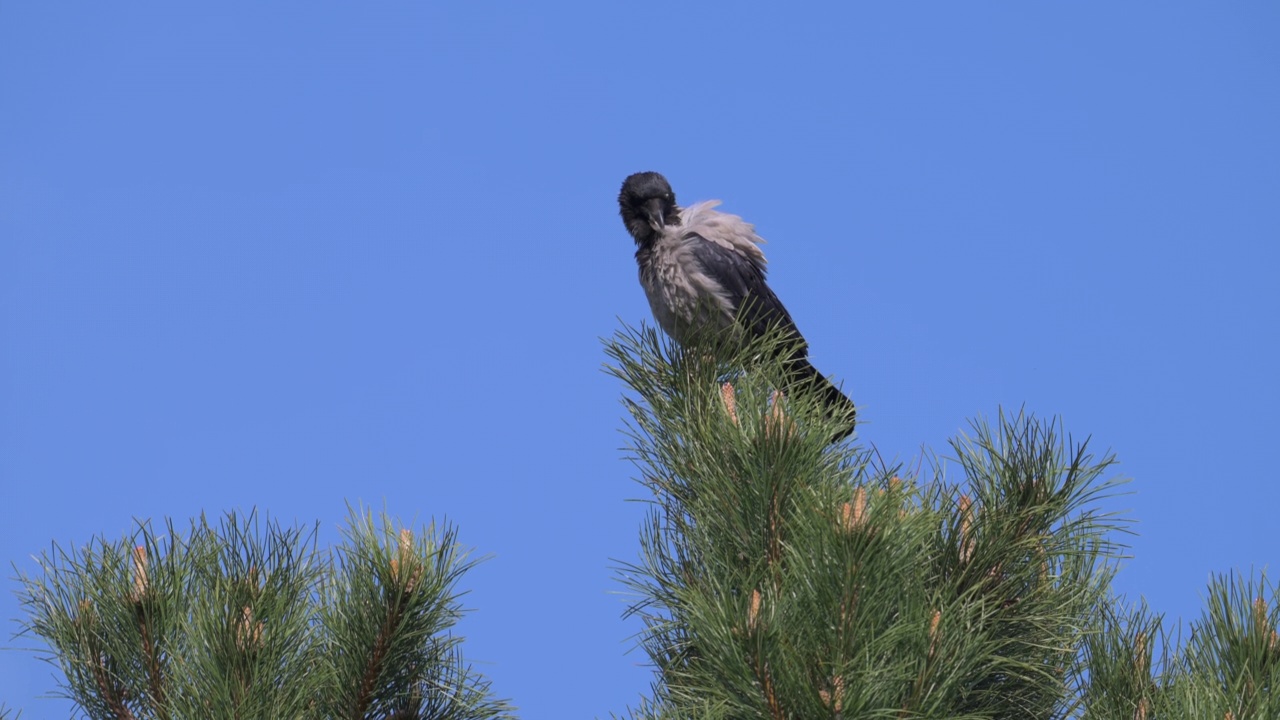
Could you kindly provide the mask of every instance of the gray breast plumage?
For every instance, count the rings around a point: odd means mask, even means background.
[[[694,252],[696,244],[710,242],[736,253],[763,270],[764,256],[758,245],[763,242],[754,232],[754,228],[736,216],[712,210],[719,202],[711,201],[694,205],[681,211],[679,223],[665,228],[654,242],[637,253],[640,280],[655,318],[666,333],[683,345],[695,341],[698,333],[719,331],[733,324],[736,310],[730,294],[700,263]]]
[[[726,327],[733,322],[733,311],[720,285],[704,273],[688,247],[689,243],[704,242],[700,237],[667,231],[654,243],[640,263],[640,281],[649,302],[653,315],[665,332],[682,344],[693,342],[695,332],[712,331]]]

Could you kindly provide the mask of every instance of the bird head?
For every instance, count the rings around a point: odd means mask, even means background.
[[[670,185],[661,174],[654,172],[642,172],[631,175],[624,181],[618,199],[623,222],[638,244],[651,240],[666,226],[679,224],[679,209]]]

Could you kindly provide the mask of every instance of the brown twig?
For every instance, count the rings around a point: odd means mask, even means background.
[[[393,559],[392,572],[395,576],[390,586],[385,588],[386,606],[387,614],[373,645],[370,659],[360,683],[359,695],[352,713],[353,718],[363,718],[372,702],[375,687],[383,669],[394,633],[398,629],[404,618],[408,597],[420,574],[421,568],[416,568],[408,574],[406,586],[401,585],[399,575],[403,573],[402,566]],[[406,555],[412,543],[412,534],[405,530],[400,536],[399,558],[409,562],[417,559],[411,555]]]
[[[153,639],[149,619],[145,612],[139,612],[139,623],[142,642],[142,649],[146,663],[148,682],[153,707],[158,718],[165,720],[169,717],[165,702],[165,688],[163,667],[160,657],[159,649]]]
[[[111,674],[106,666],[110,659],[106,656],[100,655],[93,667],[93,675],[101,696],[104,702],[117,720],[135,720],[135,717],[128,707],[125,698],[126,694],[124,689],[119,687],[112,682]]]
[[[757,672],[771,716],[775,720],[787,720],[788,716],[784,711],[777,697],[771,675],[768,668],[767,664],[760,660]]]
[[[383,664],[390,644],[390,636],[399,623],[400,615],[398,607],[391,607],[387,618],[374,643],[369,663],[362,678],[355,708],[353,708],[352,717],[357,718],[364,717],[372,700],[373,690],[383,668]]]
[[[147,548],[144,544],[134,548],[133,561],[133,571],[134,586],[130,599],[133,603],[141,640],[151,704],[159,719],[168,720],[169,715],[165,703],[165,694],[163,665],[160,658],[160,650],[154,636],[152,611],[155,596],[148,572],[148,559]]]

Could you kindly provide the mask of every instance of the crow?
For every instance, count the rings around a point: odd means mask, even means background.
[[[755,338],[776,327],[789,339],[781,350],[786,354],[787,388],[818,392],[833,415],[848,422],[831,441],[839,441],[853,432],[856,408],[850,399],[808,361],[808,346],[785,307],[766,284],[766,260],[759,245],[764,242],[742,218],[715,210],[720,201],[705,201],[680,209],[669,182],[657,172],[640,172],[625,178],[618,199],[622,220],[637,245],[636,257],[640,280],[656,321],[669,336],[687,348],[705,337],[724,337],[720,332],[734,326]]]

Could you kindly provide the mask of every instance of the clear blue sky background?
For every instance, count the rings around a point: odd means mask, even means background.
[[[623,710],[649,687],[611,567],[636,555],[641,490],[621,456],[619,383],[603,375],[600,337],[649,317],[614,198],[625,175],[650,168],[667,174],[684,202],[718,197],[770,239],[771,282],[810,340],[816,365],[842,378],[862,410],[861,440],[907,460],[1003,405],[1063,417],[1069,430],[1117,451],[1135,494],[1113,501],[1141,522],[1117,589],[1177,618],[1196,616],[1208,574],[1280,561],[1274,452],[1280,402],[1280,4],[1208,2],[1056,4],[918,3],[784,5],[380,3],[160,4],[3,2],[0,21],[0,559],[25,571],[48,545],[128,533],[133,520],[258,507],[287,522],[322,522],[325,542],[334,540],[348,501],[362,501],[413,522],[444,516],[460,524],[462,541],[493,558],[467,577],[466,650],[529,718],[582,718]],[[0,699],[36,718],[66,716],[68,703],[47,698],[53,671],[21,650],[0,651]],[[20,610],[8,589],[0,597],[4,648],[32,646],[9,638]]]

